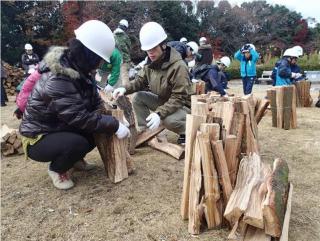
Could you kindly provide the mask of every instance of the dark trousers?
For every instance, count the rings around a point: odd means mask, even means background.
[[[8,101],[7,95],[4,87],[4,83],[5,79],[3,78],[1,78],[1,105],[5,104],[6,101]]]
[[[254,82],[256,78],[255,76],[245,76],[247,77],[242,77],[243,89],[244,94],[246,95],[251,94]]]
[[[86,154],[92,150],[95,146],[94,140],[92,135],[84,135],[76,133],[68,132],[58,132],[45,135],[34,145],[30,145],[28,148],[28,157],[36,161],[43,162],[51,162],[49,169],[56,172],[60,173],[64,173],[68,170],[73,167],[76,162],[84,158]]]

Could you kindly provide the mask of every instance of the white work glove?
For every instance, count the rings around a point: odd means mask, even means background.
[[[96,71],[95,79],[97,82],[101,82],[102,78],[102,76],[97,72]]]
[[[195,79],[190,80],[193,82],[191,83],[197,83],[201,80]]]
[[[35,72],[35,69],[34,68],[31,68],[28,70],[28,74],[31,74]]]
[[[155,129],[159,127],[161,121],[160,116],[156,113],[151,113],[146,119],[147,123],[147,127],[151,130]]]
[[[292,78],[297,79],[301,77],[303,75],[300,73],[292,73]]]
[[[123,96],[125,94],[126,90],[124,87],[120,87],[116,89],[113,91],[113,97],[116,101],[119,96]]]
[[[223,95],[223,97],[228,97],[228,94],[224,94],[226,95]]]
[[[107,93],[112,92],[114,89],[111,85],[107,84],[108,85],[104,88],[104,92]]]
[[[119,125],[118,129],[115,134],[116,134],[116,135],[118,139],[122,139],[126,137],[129,137],[130,135],[130,131],[125,125],[120,122],[119,121]]]

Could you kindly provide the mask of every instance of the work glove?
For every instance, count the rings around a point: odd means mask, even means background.
[[[108,83],[104,89],[104,92],[107,93],[109,93],[113,91],[115,89],[109,84]]]
[[[115,134],[116,134],[116,135],[118,139],[122,139],[130,136],[130,130],[125,125],[120,122],[119,121],[119,125],[118,129]]]
[[[97,82],[101,82],[102,78],[102,77],[98,72],[97,70],[95,77],[95,79]]]
[[[303,75],[300,73],[292,73],[291,76],[293,79],[297,79],[301,77]]]
[[[190,80],[193,82],[191,83],[197,83],[201,80],[195,79]]]
[[[18,108],[14,111],[13,115],[17,117],[16,118],[20,120],[20,118],[21,120],[23,116],[23,112]]]
[[[116,89],[113,91],[113,97],[116,101],[119,96],[123,96],[125,94],[126,90],[124,87],[120,87]]]
[[[224,94],[226,95],[223,95],[223,97],[228,97],[228,94]]]
[[[156,113],[151,113],[146,119],[147,123],[147,127],[151,130],[155,129],[159,127],[161,121],[160,116]]]

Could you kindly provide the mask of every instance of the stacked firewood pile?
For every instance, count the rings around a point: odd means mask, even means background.
[[[259,153],[257,125],[257,119],[260,121],[268,105],[268,99],[258,100],[251,95],[245,96],[241,98],[237,97],[221,98],[211,93],[204,95],[198,95],[192,96],[192,108],[191,115],[187,115],[186,130],[185,164],[183,190],[181,206],[181,215],[184,220],[189,219],[188,231],[192,234],[199,234],[202,226],[209,229],[218,228],[225,226],[233,227],[237,224],[242,224],[241,218],[243,213],[247,208],[246,206],[243,211],[238,209],[237,200],[242,198],[246,199],[247,205],[250,203],[252,188],[257,185],[255,177],[262,179],[266,176],[259,177],[266,171],[262,169],[259,156],[255,153]],[[250,227],[246,226],[245,231],[242,235],[251,234],[254,230]],[[249,155],[249,157],[242,159],[243,155]],[[253,159],[257,160],[256,168]],[[237,213],[235,218],[232,213]],[[262,208],[257,203],[257,207]],[[247,187],[250,180],[251,184]],[[259,240],[257,239],[247,239],[250,240]],[[237,191],[238,194],[233,194]],[[235,229],[238,232],[237,226]]]
[[[23,79],[24,75],[24,73],[23,69],[12,66],[7,63],[3,62],[3,65],[5,69],[7,76],[7,77],[4,83],[4,87],[8,95],[15,95],[15,92],[16,88],[20,83]]]
[[[7,125],[3,125],[1,128],[1,152],[3,156],[7,156],[15,154],[21,154],[25,153],[23,151],[21,137],[17,130],[9,128]]]
[[[280,86],[274,87],[266,92],[270,101],[271,110],[272,114],[272,127],[282,128],[286,130],[293,129],[297,128],[297,124],[296,103],[296,94],[295,85],[289,86]]]
[[[296,97],[297,95],[296,101],[297,107],[311,107],[313,100],[310,94],[311,81],[299,81],[295,83],[296,91]]]

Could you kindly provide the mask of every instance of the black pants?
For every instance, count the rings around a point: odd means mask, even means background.
[[[30,145],[28,148],[28,157],[36,161],[43,162],[51,162],[49,169],[56,172],[60,173],[64,173],[71,168],[72,168],[75,163],[85,157],[86,154],[92,150],[95,146],[94,140],[92,135],[84,135],[76,133],[68,132],[59,132],[55,133],[48,134],[43,137],[34,145]]]
[[[5,79],[3,78],[1,78],[1,105],[4,105],[6,101],[8,101],[7,95],[4,87],[4,83]]]

